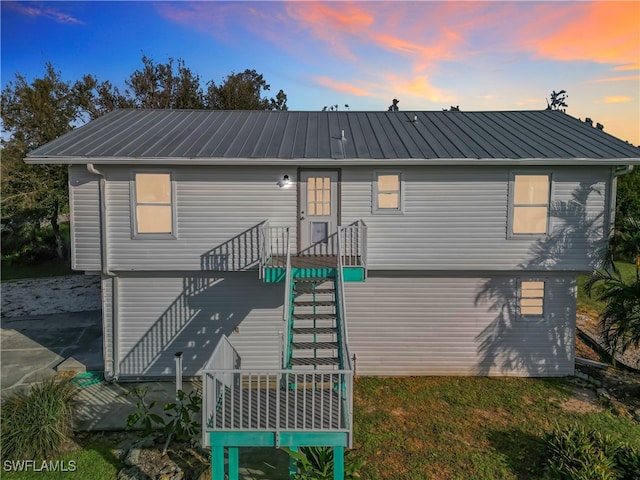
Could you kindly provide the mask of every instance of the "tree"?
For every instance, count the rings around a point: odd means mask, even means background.
[[[186,67],[182,58],[175,61],[171,57],[166,64],[156,63],[150,58],[143,54],[142,61],[143,65],[142,69],[134,71],[126,83],[131,90],[133,104],[138,108],[181,109],[204,109],[204,99],[199,76]]]
[[[585,287],[589,296],[596,292],[596,285],[600,287],[597,292],[599,300],[603,300],[607,303],[601,315],[600,324],[605,342],[614,353],[619,351],[623,353],[631,346],[640,347],[640,262],[640,222],[636,219],[632,219],[624,224],[624,228],[616,232],[611,242],[608,254],[602,269],[594,272]],[[625,280],[613,261],[616,253],[636,260],[636,272],[635,279]]]
[[[640,166],[636,166],[632,172],[617,178],[616,223],[618,227],[625,218],[632,217],[640,221]]]
[[[130,96],[127,90],[123,95],[117,87],[113,86],[110,81],[99,82],[93,75],[84,75],[81,81],[76,82],[75,88],[80,107],[90,121],[104,114],[119,108],[135,108],[135,102]]]
[[[216,85],[213,81],[209,82],[206,97],[206,108],[220,110],[287,110],[287,97],[283,90],[279,90],[275,98],[263,97],[263,91],[269,91],[271,86],[265,82],[263,75],[253,70],[246,69],[243,73],[232,73],[227,76],[220,85]]]
[[[34,233],[43,221],[49,221],[52,227],[58,256],[63,257],[65,252],[58,224],[58,216],[62,207],[67,204],[67,170],[65,166],[51,165],[27,165],[22,161],[28,152],[60,136],[70,130],[82,114],[76,86],[62,79],[51,63],[46,63],[43,77],[34,79],[30,84],[21,74],[15,74],[15,80],[8,83],[1,95],[1,110],[3,129],[9,139],[2,138],[2,189],[1,214],[4,236],[29,232],[28,237],[34,239]]]
[[[561,90],[558,92],[552,90],[551,97],[551,104],[547,99],[547,110],[559,110],[565,112],[568,106],[565,101],[568,96],[566,93],[566,90]]]

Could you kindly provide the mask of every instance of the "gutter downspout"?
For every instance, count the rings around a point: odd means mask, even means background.
[[[634,170],[634,165],[624,165],[620,167],[613,167],[610,179],[611,179],[611,190],[610,192],[608,217],[607,221],[609,234],[608,233],[607,241],[613,236],[615,223],[617,188],[617,177],[630,173]]]
[[[112,317],[112,345],[111,360],[105,362],[105,377],[109,380],[118,380],[118,373],[116,368],[118,355],[118,310],[117,306],[118,286],[118,278],[109,268],[108,248],[107,225],[106,181],[105,175],[95,167],[91,162],[86,165],[88,172],[99,177],[99,201],[101,254],[102,276],[110,277],[112,281],[111,309]],[[107,337],[103,333],[103,339]],[[106,365],[111,364],[109,369]],[[105,361],[107,357],[105,354]]]
[[[632,172],[634,168],[634,164],[630,164],[622,167],[614,168],[613,176],[616,177],[623,175],[628,174]]]

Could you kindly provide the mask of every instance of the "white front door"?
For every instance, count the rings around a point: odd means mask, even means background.
[[[299,255],[331,255],[336,254],[336,233],[339,220],[338,215],[339,196],[338,171],[300,171],[300,178],[299,225]]]

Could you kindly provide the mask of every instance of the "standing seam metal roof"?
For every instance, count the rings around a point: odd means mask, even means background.
[[[573,159],[640,159],[640,149],[559,111],[506,111],[460,112],[441,111],[365,112],[232,111],[124,109],[114,111],[94,120],[31,152],[27,161],[64,159],[64,163],[72,163],[74,158],[121,159],[294,159]]]

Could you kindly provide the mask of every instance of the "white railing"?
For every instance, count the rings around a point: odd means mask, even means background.
[[[235,379],[232,370],[241,368],[241,358],[226,336],[227,335],[223,335],[203,369],[203,402],[213,405],[218,405],[224,397],[226,391],[235,387],[234,382]],[[207,418],[203,408],[203,426]],[[217,372],[212,375],[206,375],[207,372]],[[203,430],[203,445],[205,440],[204,428]]]
[[[270,226],[269,220],[265,220],[260,227],[260,234],[261,238],[260,243],[259,259],[260,267],[260,278],[264,278],[265,270],[268,266],[273,266],[274,259],[283,260],[286,255],[290,247],[290,227],[276,227]],[[283,267],[285,265],[274,265]]]
[[[219,431],[263,431],[274,432],[319,431],[344,432],[348,434],[351,444],[352,423],[351,404],[353,385],[353,372],[343,370],[325,371],[284,370],[264,371],[235,369],[231,370],[203,370],[203,388],[206,393],[211,383],[217,383],[219,378],[234,377],[233,386],[224,390],[223,394],[217,402],[211,402],[206,394],[203,409],[203,445],[208,445],[208,433]]]
[[[271,248],[269,230],[270,232],[269,220],[265,220],[260,226],[259,259],[259,274],[261,279],[264,278],[264,271],[271,259]]]
[[[339,227],[340,252],[339,253],[343,266],[347,267],[358,266],[364,268],[366,277],[367,261],[367,225],[361,220],[350,225]]]
[[[282,359],[281,368],[285,369],[288,365],[290,353],[292,319],[292,288],[293,284],[291,262],[291,257],[289,237],[290,231],[288,227],[286,227],[286,259],[285,282],[285,294],[283,308],[283,320],[285,324],[285,332],[283,340]]]
[[[351,372],[353,377],[353,366],[348,344],[349,344],[346,308],[346,300],[344,284],[342,245],[343,233],[339,231],[338,240],[338,262],[336,276],[336,305],[338,316],[338,342],[339,348],[340,368]],[[352,388],[348,388],[343,391],[345,406],[345,410],[348,416],[348,424],[351,425],[353,421],[353,401]]]

